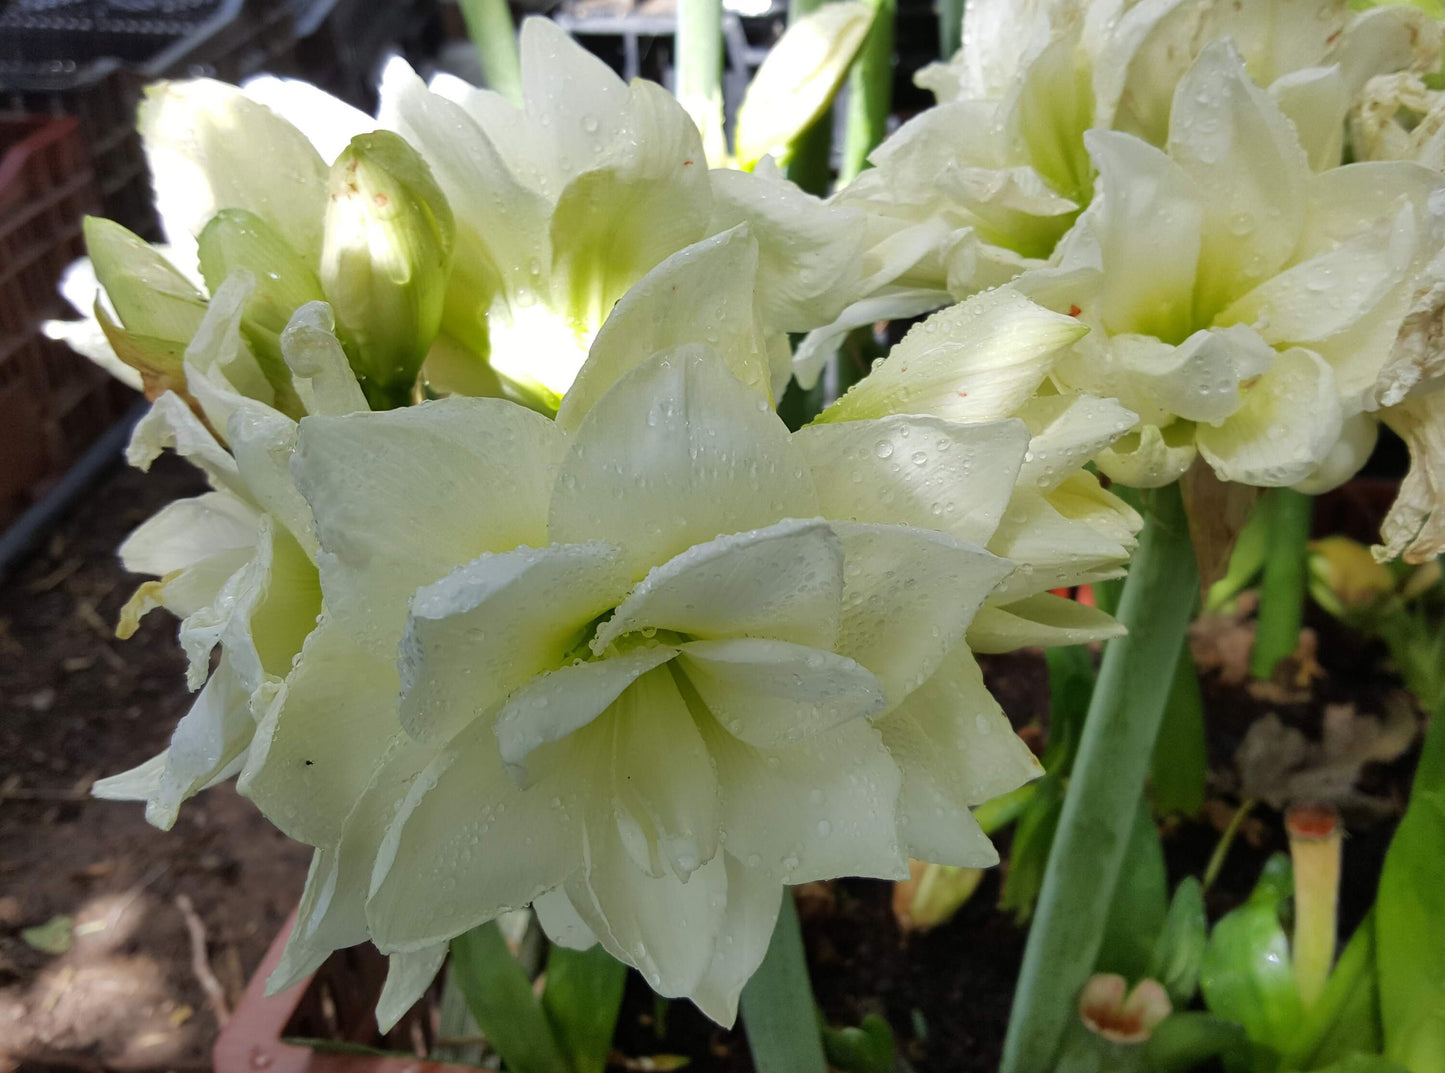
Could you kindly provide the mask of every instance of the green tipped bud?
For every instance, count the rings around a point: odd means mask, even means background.
[[[295,310],[307,303],[324,299],[317,273],[303,260],[271,225],[257,215],[243,209],[229,208],[217,212],[198,237],[198,252],[201,274],[213,295],[234,271],[245,270],[256,281],[243,313],[241,331],[276,397],[276,407],[294,416],[302,412],[281,350],[280,337]]]
[[[117,223],[99,217],[86,217],[83,224],[84,237],[98,280],[126,331],[155,340],[189,343],[206,311],[206,297],[149,243]]]
[[[398,135],[380,131],[355,138],[330,169],[330,198],[325,222],[320,277],[327,300],[331,303],[353,368],[373,408],[385,408],[405,403],[416,380],[420,365],[439,329],[452,257],[454,224],[450,207],[422,158]]]

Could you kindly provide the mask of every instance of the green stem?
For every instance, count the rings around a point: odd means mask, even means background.
[[[723,109],[721,82],[723,59],[722,14],[721,0],[681,0],[678,7],[676,85],[676,95],[703,132],[704,147],[714,152],[722,147]]]
[[[1306,583],[1308,542],[1314,498],[1286,487],[1270,490],[1261,508],[1270,512],[1267,519],[1269,543],[1266,553],[1255,640],[1250,663],[1251,674],[1258,679],[1270,679],[1278,662],[1292,654],[1298,645]]]
[[[740,1008],[756,1073],[825,1073],[826,1065],[814,999],[812,995],[801,932],[791,889],[784,888],[779,916],[764,960],[742,991]]]
[[[1198,588],[1198,574],[1178,484],[1159,489],[1146,503],[1144,526],[1116,615],[1130,632],[1106,645],[1027,944],[1004,1048],[1001,1073],[1045,1073],[1053,1068],[1057,1050],[1073,1015],[1076,996],[1094,968],[1138,808],[1155,741]]]
[[[522,84],[519,53],[516,38],[516,32],[506,0],[458,0],[469,38],[478,51],[484,79],[488,87],[504,95],[515,104],[522,104]]]
[[[961,32],[964,10],[964,0],[939,0],[938,24],[939,28],[940,57],[944,60],[950,59],[961,46]]]
[[[1244,801],[1236,810],[1225,830],[1222,834],[1207,864],[1202,881],[1202,890],[1207,891],[1212,885],[1219,873],[1242,823],[1258,802],[1251,798]]]
[[[868,166],[867,157],[887,134],[887,122],[891,108],[894,65],[895,24],[897,0],[875,0],[875,12],[873,22],[849,74],[849,94],[844,145],[839,183],[845,186]]]
[[[830,169],[833,123],[831,106],[794,140],[786,169],[786,177],[807,192],[823,198],[830,192],[832,178]],[[788,25],[792,25],[821,6],[824,0],[788,0]]]

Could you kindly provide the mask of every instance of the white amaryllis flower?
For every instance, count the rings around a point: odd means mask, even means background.
[[[556,408],[613,304],[662,260],[704,239],[748,223],[756,242],[758,343],[771,353],[770,390],[779,395],[789,375],[786,332],[808,330],[834,318],[854,288],[862,236],[857,212],[823,204],[768,168],[754,174],[708,169],[696,128],[684,109],[659,86],[640,81],[628,86],[547,19],[531,19],[521,29],[524,106],[443,76],[429,90],[402,60],[389,63],[383,77],[376,120],[304,83],[265,77],[238,89],[208,79],[151,86],[139,121],[171,258],[181,278],[196,277],[197,240],[220,212],[244,210],[282,238],[308,273],[321,274],[330,167],[352,139],[380,128],[398,133],[420,153],[450,207],[456,234],[438,333],[422,372],[433,393],[510,394],[544,410]],[[51,332],[114,366],[112,352],[91,321],[51,324]],[[68,290],[88,317],[94,292],[79,272]],[[292,287],[293,306],[282,311],[281,322],[303,301],[328,296]]]
[[[780,394],[789,374],[785,333],[815,328],[836,316],[853,287],[862,239],[857,212],[825,205],[776,174],[709,170],[698,130],[686,110],[659,85],[637,79],[629,86],[548,19],[526,19],[520,33],[523,103],[520,108],[498,94],[440,75],[429,88],[399,59],[383,73],[378,124],[401,133],[426,159],[451,204],[458,227],[454,267],[442,324],[452,351],[438,354],[432,372],[443,387],[454,381],[463,392],[498,375],[512,392],[541,409],[555,409],[579,370],[610,309],[629,288],[667,257],[705,238],[747,222],[757,241],[759,262],[755,302],[772,358],[772,392]],[[292,115],[307,127],[303,101]],[[284,108],[285,93],[272,93],[273,104]]]
[[[740,989],[765,953],[783,884],[839,875],[901,876],[909,855],[961,865],[997,859],[968,810],[1038,772],[983,685],[966,637],[982,605],[1000,610],[991,634],[1059,641],[1111,631],[1108,620],[1060,622],[1037,610],[1047,588],[1120,571],[1139,520],[1120,517],[1114,540],[1100,533],[1097,501],[1067,513],[1036,497],[1020,422],[967,423],[914,415],[827,422],[790,435],[767,402],[767,364],[741,333],[722,333],[719,344],[652,345],[677,336],[695,307],[659,297],[671,284],[625,298],[598,338],[578,386],[607,385],[565,402],[555,423],[504,400],[448,399],[400,411],[303,420],[293,470],[315,515],[326,612],[258,730],[240,785],[284,831],[319,848],[277,987],[308,971],[333,948],[371,938],[394,958],[382,1020],[404,1010],[438,965],[449,939],[507,909],[532,903],[556,940],[602,944],[666,994],[689,996],[718,1021],[731,1022]],[[682,293],[701,269],[683,253],[667,266]],[[1031,307],[1014,312],[1072,328],[1065,318]],[[752,289],[729,273],[714,277],[719,288]]]
[[[950,61],[920,71],[919,84],[936,92],[940,103],[906,124],[873,152],[875,166],[835,196],[834,203],[861,209],[867,218],[868,243],[857,300],[832,327],[809,341],[809,350],[830,351],[848,329],[885,316],[911,316],[1007,280],[1049,258],[1056,244],[1093,196],[1094,170],[1082,136],[1089,129],[1124,130],[1160,147],[1166,143],[1176,87],[1206,46],[1222,40],[1233,41],[1252,80],[1267,91],[1294,125],[1315,171],[1337,166],[1342,158],[1346,112],[1370,76],[1386,72],[1432,70],[1440,60],[1440,26],[1417,10],[1399,5],[1353,14],[1345,1],[1179,0],[1134,3],[1117,0],[980,0],[967,5],[963,49]],[[805,352],[799,366],[800,381],[809,383],[817,368]]]
[[[288,461],[296,436],[296,421],[239,391],[236,385],[262,382],[260,371],[241,338],[241,321],[254,281],[239,273],[218,290],[185,356],[185,375],[206,423],[173,391],[162,394],[136,427],[126,457],[144,470],[168,447],[204,471],[213,490],[168,505],[129,536],[119,551],[126,569],[158,578],[143,584],[123,609],[117,635],[129,638],[142,615],[159,606],[181,618],[180,640],[189,660],[188,683],[202,691],[177,727],[166,750],[131,771],[96,782],[92,792],[101,798],[145,801],[148,821],[168,830],[184,799],[240,771],[252,739],[256,719],[275,687],[284,679],[321,609],[321,588],[314,563],[317,549],[309,511],[289,475]],[[300,311],[282,343],[307,412],[339,414],[367,407],[330,327],[328,309],[318,305]],[[213,671],[210,657],[219,646],[220,656]],[[224,444],[211,429],[224,431]]]
[[[1260,486],[1290,485],[1320,491],[1349,477],[1362,465],[1374,441],[1378,411],[1430,388],[1441,374],[1445,357],[1425,326],[1437,322],[1442,304],[1434,281],[1445,236],[1445,179],[1408,163],[1356,164],[1313,173],[1293,125],[1249,76],[1235,47],[1226,42],[1207,47],[1176,92],[1166,153],[1122,132],[1094,131],[1086,139],[1099,174],[1096,198],[1062,245],[1054,267],[1027,272],[1016,285],[1058,310],[1071,312],[1092,328],[1051,371],[1059,388],[1116,398],[1140,417],[1134,433],[1097,456],[1100,469],[1126,485],[1155,486],[1177,479],[1199,454],[1222,480]]]

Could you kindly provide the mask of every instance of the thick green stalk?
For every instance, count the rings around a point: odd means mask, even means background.
[[[1287,488],[1270,490],[1260,507],[1268,511],[1268,538],[1255,641],[1250,664],[1251,674],[1258,679],[1268,679],[1279,661],[1291,655],[1298,645],[1307,577],[1307,549],[1313,506],[1313,497]]]
[[[713,151],[722,148],[723,108],[721,84],[723,59],[722,10],[721,0],[680,0],[677,10],[678,23],[677,30],[676,96],[698,124],[704,135],[704,147]]]
[[[756,1073],[826,1073],[826,1064],[816,1008],[811,989],[800,927],[791,889],[784,887],[780,913],[764,960],[742,991],[740,1008]]]
[[[794,140],[785,171],[787,178],[809,193],[822,197],[830,192],[832,178],[830,169],[833,123],[832,112],[830,107]],[[792,25],[821,6],[824,0],[788,0],[788,25]]]
[[[458,0],[469,38],[478,51],[484,79],[488,87],[502,94],[518,105],[522,103],[522,83],[516,32],[506,0]]]
[[[1173,676],[1198,590],[1198,573],[1177,483],[1160,490],[1145,501],[1145,523],[1116,614],[1130,632],[1106,645],[1028,940],[1005,1043],[1001,1073],[1047,1073],[1053,1069],[1057,1050],[1074,1013],[1076,996],[1095,966]]]
[[[841,186],[847,184],[868,166],[867,157],[887,134],[887,122],[891,108],[894,65],[895,24],[897,0],[874,0],[876,9],[873,22],[849,74],[849,94],[844,146],[839,181]]]
[[[938,24],[939,28],[939,53],[942,60],[949,60],[961,45],[961,32],[964,10],[964,0],[939,0]]]

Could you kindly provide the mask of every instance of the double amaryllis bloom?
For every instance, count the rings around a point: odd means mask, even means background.
[[[230,775],[282,830],[318,849],[276,987],[300,977],[336,948],[370,939],[393,957],[379,1016],[393,1021],[432,979],[451,938],[505,910],[531,904],[558,942],[602,945],[668,995],[686,995],[724,1022],[767,946],[783,885],[842,875],[904,876],[909,856],[966,866],[997,860],[969,809],[1039,772],[987,691],[971,653],[1106,638],[1117,625],[1049,590],[1121,574],[1141,520],[1080,467],[1134,418],[1108,399],[1033,396],[1082,325],[1007,290],[981,296],[919,327],[867,381],[808,428],[790,434],[773,409],[787,371],[784,331],[823,324],[842,304],[860,243],[856,214],[811,200],[775,174],[706,173],[681,108],[652,86],[624,87],[545,23],[524,28],[525,110],[451,82],[429,91],[401,66],[388,70],[379,125],[306,87],[266,80],[244,93],[211,82],[172,84],[152,94],[142,123],[170,238],[162,250],[98,221],[89,226],[101,296],[93,323],[62,329],[102,359],[136,372],[155,400],[130,449],[140,466],[171,447],[205,470],[213,491],[166,507],[122,547],[129,568],[155,575],[125,608],[122,633],[154,606],[177,613],[197,699],[162,756],[96,786],[102,796],[145,801],[151,821],[168,827],[186,797]]]

